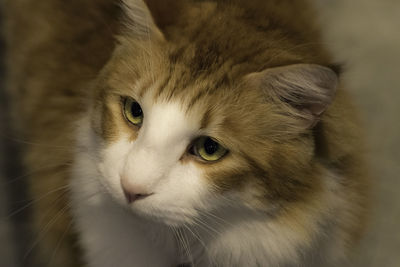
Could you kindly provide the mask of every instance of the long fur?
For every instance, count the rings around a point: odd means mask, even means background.
[[[177,266],[181,264],[202,266],[339,266],[348,260],[364,230],[368,207],[368,179],[363,157],[363,142],[355,111],[339,77],[329,66],[333,66],[332,58],[322,44],[312,9],[306,0],[241,1],[237,0],[184,1],[128,0],[116,2],[106,0],[36,1],[9,0],[4,2],[7,80],[6,84],[12,100],[15,125],[21,136],[29,142],[24,151],[24,161],[28,172],[42,166],[50,166],[29,176],[30,192],[35,201],[33,207],[33,224],[36,231],[47,231],[38,245],[42,262],[61,267],[78,266]],[[224,157],[214,163],[205,163],[190,152],[194,141],[201,136],[210,136],[230,151]],[[126,97],[134,98],[144,111],[143,126],[134,126],[127,121],[122,106]],[[131,187],[152,194],[144,199],[128,204],[121,184],[123,178]]]

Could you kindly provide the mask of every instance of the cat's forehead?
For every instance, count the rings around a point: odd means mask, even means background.
[[[147,41],[129,41],[129,39],[123,42],[113,59],[112,69],[117,79],[125,81],[131,85],[136,86],[135,90],[140,95],[147,92],[150,86],[156,91],[157,97],[173,98],[178,97],[187,99],[198,94],[200,98],[214,93],[224,87],[231,87],[241,80],[244,72],[238,73],[238,64],[221,56],[220,54],[212,49],[205,48],[196,44],[191,44],[177,45],[173,43],[165,42],[160,43]],[[142,84],[141,88],[137,88],[138,83]],[[153,88],[153,84],[158,88]]]
[[[195,72],[186,63],[170,61],[167,55],[160,53],[155,53],[148,57],[142,58],[124,59],[113,66],[112,71],[108,80],[105,90],[124,96],[129,96],[149,107],[153,106],[154,103],[178,103],[182,112],[189,116],[196,115],[197,118],[200,113],[208,112],[208,117],[215,113],[221,114],[225,112],[230,112],[228,107],[242,103],[249,102],[252,95],[253,100],[257,98],[255,90],[244,90],[238,81],[234,81],[229,78],[227,72],[222,70],[214,72],[209,71]],[[247,95],[245,100],[240,99],[241,95]],[[203,120],[203,124],[207,124],[206,120]]]
[[[166,101],[152,101],[149,99],[144,98],[143,105],[143,109],[145,113],[145,127],[150,135],[157,135],[153,137],[149,136],[152,140],[157,140],[157,136],[162,135],[166,137],[171,134],[170,139],[174,139],[175,137],[188,136],[194,135],[200,128],[202,115],[204,114],[198,113],[190,113],[186,112],[182,103],[174,100]]]
[[[211,134],[209,131],[222,127],[226,106],[223,108],[219,105],[220,101],[215,101],[218,97],[207,91],[207,85],[203,84],[187,84],[185,88],[179,88],[179,90],[173,90],[178,86],[174,81],[166,82],[161,80],[146,88],[142,88],[138,85],[139,94],[134,94],[141,105],[143,105],[143,111],[148,113],[147,118],[152,127],[157,127],[167,129],[171,132],[179,133],[181,135],[190,135]],[[138,83],[143,85],[147,83]]]
[[[202,134],[211,136],[229,143],[241,143],[237,141],[257,135],[261,137],[263,128],[254,126],[260,124],[260,120],[268,120],[268,104],[263,97],[262,92],[256,88],[246,85],[240,77],[231,75],[232,70],[229,66],[222,63],[212,68],[201,69],[192,67],[189,61],[184,59],[186,54],[190,59],[190,48],[185,53],[181,52],[178,57],[173,55],[176,49],[165,51],[155,45],[147,50],[140,49],[135,44],[126,47],[117,56],[109,67],[106,90],[120,96],[128,96],[135,99],[143,106],[145,114],[157,110],[169,109],[168,105],[175,106],[174,112],[156,112],[172,118],[180,116],[184,116],[186,124],[192,124]],[[134,51],[130,50],[135,47],[139,49]]]

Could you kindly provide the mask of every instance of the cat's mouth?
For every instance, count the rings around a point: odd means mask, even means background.
[[[135,193],[129,192],[125,190],[122,191],[124,191],[124,195],[128,203],[129,204],[133,204],[131,203],[136,202],[144,199],[149,197],[150,196],[154,194],[155,193]]]

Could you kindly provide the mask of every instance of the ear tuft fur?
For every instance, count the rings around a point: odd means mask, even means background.
[[[127,26],[128,30],[132,32],[135,37],[140,39],[158,38],[163,38],[163,35],[156,25],[149,9],[146,4],[143,0],[122,0],[123,9],[127,19]]]

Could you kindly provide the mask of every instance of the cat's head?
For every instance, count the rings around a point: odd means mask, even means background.
[[[318,186],[317,174],[313,172],[314,143],[311,130],[327,106],[332,101],[337,83],[337,76],[331,69],[315,64],[294,64],[266,69],[259,61],[268,56],[245,52],[246,63],[239,53],[245,44],[237,44],[241,49],[224,46],[225,33],[217,40],[214,34],[210,34],[210,40],[204,37],[194,38],[189,32],[180,36],[172,29],[168,37],[155,23],[148,8],[141,1],[126,0],[127,28],[119,38],[119,43],[110,61],[99,76],[96,85],[96,93],[90,119],[93,139],[91,148],[99,175],[98,180],[121,205],[129,207],[135,212],[171,224],[189,223],[217,209],[238,208],[267,212],[283,203],[300,200],[313,194]],[[203,8],[209,12],[215,12],[213,5]],[[248,54],[253,54],[258,60],[250,59]],[[252,46],[245,49],[260,49]]]

